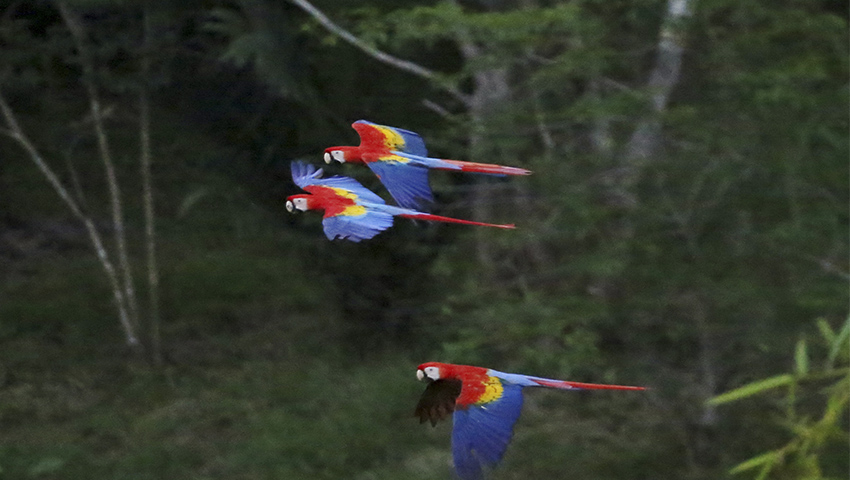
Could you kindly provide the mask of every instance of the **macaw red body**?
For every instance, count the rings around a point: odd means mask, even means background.
[[[364,120],[358,120],[351,125],[360,136],[360,146],[338,146],[325,149],[324,158],[328,164],[335,160],[344,163],[364,164],[373,170],[401,207],[414,208],[425,202],[432,202],[433,198],[428,181],[428,169],[436,169],[480,173],[495,175],[526,175],[531,173],[529,170],[505,166],[428,157],[427,150],[421,137],[414,132],[398,128],[375,124]]]
[[[478,480],[482,478],[486,469],[493,468],[502,458],[512,437],[514,425],[519,417],[523,400],[522,389],[526,387],[542,387],[566,390],[599,389],[626,390],[645,390],[640,387],[583,383],[506,373],[481,367],[430,362],[418,366],[417,377],[421,380],[428,380],[429,384],[416,407],[415,414],[422,422],[429,421],[434,425],[451,413],[453,417],[452,448],[455,470],[462,480]]]
[[[326,236],[331,240],[341,238],[356,242],[371,238],[392,225],[394,216],[424,220],[502,228],[514,228],[514,226],[476,222],[429,214],[409,209],[386,205],[383,199],[351,178],[338,176],[327,178],[321,178],[322,170],[298,161],[292,163],[292,175],[294,183],[310,194],[288,196],[286,205],[288,211],[324,210],[323,225]]]

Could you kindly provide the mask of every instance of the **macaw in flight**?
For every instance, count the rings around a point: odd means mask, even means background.
[[[428,179],[428,169],[436,169],[482,173],[496,175],[527,175],[532,172],[526,169],[490,164],[478,163],[428,157],[424,141],[417,133],[399,128],[380,125],[363,120],[358,120],[351,125],[360,136],[360,146],[338,146],[325,149],[323,158],[328,165],[335,161],[342,163],[365,163],[378,177],[399,205],[406,208],[416,208],[427,202],[434,202]]]
[[[386,205],[383,199],[351,178],[338,176],[321,178],[323,171],[303,162],[295,161],[291,164],[292,177],[295,184],[309,193],[289,196],[286,202],[286,209],[290,212],[314,210],[324,210],[323,227],[328,239],[340,238],[356,242],[373,237],[393,225],[393,217],[397,216],[414,219],[512,229],[514,225],[493,224],[463,220],[424,213],[409,209]]]
[[[432,426],[453,412],[452,449],[455,469],[461,480],[481,480],[486,469],[493,468],[502,458],[512,437],[514,425],[520,415],[523,400],[522,389],[526,387],[543,387],[567,390],[598,389],[629,390],[645,390],[645,387],[593,384],[557,380],[502,372],[480,367],[430,362],[418,366],[417,379],[429,382],[413,414],[420,418],[420,424],[430,420]]]

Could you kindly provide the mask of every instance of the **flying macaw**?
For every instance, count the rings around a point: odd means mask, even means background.
[[[557,380],[502,372],[481,367],[429,362],[418,366],[417,379],[429,382],[419,401],[414,414],[420,418],[420,424],[430,420],[432,426],[453,412],[452,449],[455,469],[461,480],[478,480],[483,478],[485,469],[493,468],[502,458],[512,437],[514,425],[520,415],[523,400],[522,391],[523,387],[543,387],[567,390],[598,389],[629,390],[645,390],[645,387],[593,384]]]
[[[324,210],[323,226],[327,239],[341,238],[356,242],[371,238],[393,225],[393,216],[424,220],[512,229],[514,225],[493,224],[463,220],[424,213],[409,209],[386,205],[383,199],[351,178],[338,176],[321,178],[323,171],[303,162],[295,161],[291,165],[292,178],[295,184],[309,193],[289,196],[286,202],[286,209],[290,212],[314,210]]]
[[[363,120],[358,120],[351,125],[360,136],[360,146],[338,146],[325,149],[323,159],[328,164],[337,161],[341,163],[365,163],[378,177],[399,205],[406,208],[415,208],[426,202],[433,202],[433,197],[428,181],[428,168],[481,173],[496,175],[527,175],[532,172],[526,169],[490,164],[478,163],[428,157],[424,141],[417,133],[399,128],[380,125]]]

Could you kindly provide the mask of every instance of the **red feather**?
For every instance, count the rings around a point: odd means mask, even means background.
[[[439,368],[441,380],[460,380],[462,383],[462,390],[456,401],[457,407],[467,407],[475,403],[479,400],[486,390],[485,383],[488,377],[486,368],[473,366],[448,364],[436,362],[428,362],[417,367],[421,370],[427,367],[431,366]]]
[[[470,225],[493,227],[507,229],[515,229],[515,224],[495,224],[458,219],[437,215],[421,213],[416,214],[400,214],[397,216],[414,219],[437,221],[449,223],[454,223]]]

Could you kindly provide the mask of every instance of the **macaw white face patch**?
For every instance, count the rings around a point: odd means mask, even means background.
[[[291,200],[287,200],[286,207],[287,211],[291,213],[297,210],[300,211],[307,211],[307,202],[306,198],[296,198]]]
[[[344,152],[341,150],[333,150],[329,152],[325,152],[324,156],[324,160],[326,164],[331,164],[334,160],[340,163],[345,163]]]
[[[431,380],[439,380],[440,378],[439,369],[436,367],[430,366],[432,367],[427,367],[423,370],[417,370],[417,378],[421,381],[425,379],[426,377]]]

